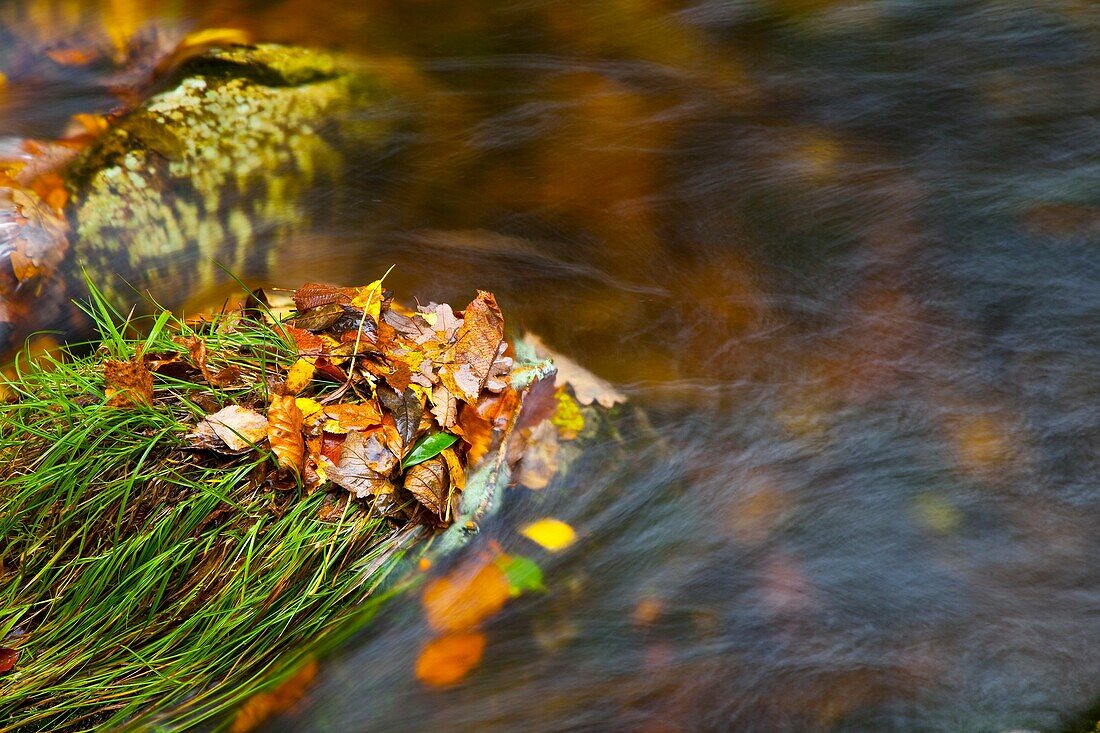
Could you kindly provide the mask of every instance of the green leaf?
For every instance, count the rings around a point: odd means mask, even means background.
[[[413,447],[402,463],[402,468],[406,468],[423,462],[439,454],[453,444],[458,438],[453,434],[442,432],[437,432],[421,438]]]
[[[545,591],[542,569],[530,558],[523,556],[506,556],[497,559],[496,563],[508,579],[510,596],[516,597],[527,591]]]

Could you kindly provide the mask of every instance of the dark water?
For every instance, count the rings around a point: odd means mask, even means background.
[[[349,48],[418,75],[408,105],[421,120],[386,160],[374,162],[337,194],[355,204],[287,249],[273,279],[291,286],[308,276],[364,283],[396,263],[388,282],[399,294],[464,303],[476,287],[495,291],[508,317],[619,386],[650,415],[666,446],[640,442],[628,467],[596,463],[542,494],[516,494],[484,535],[516,547],[515,524],[548,513],[576,526],[582,541],[563,555],[542,558],[550,593],[522,598],[489,624],[486,658],[465,684],[447,692],[428,692],[412,678],[413,660],[426,637],[420,620],[396,610],[327,665],[305,706],[277,730],[634,731],[1055,731],[1071,725],[1100,699],[1100,403],[1100,7],[1088,2],[937,2],[719,1],[262,3],[228,0],[142,11],[172,22],[249,27],[257,37]],[[10,86],[2,132],[44,135],[74,109],[106,103],[89,84],[67,77],[28,92]]]

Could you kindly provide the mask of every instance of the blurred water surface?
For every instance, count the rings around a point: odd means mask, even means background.
[[[245,28],[257,38],[347,49],[408,82],[408,112],[418,121],[388,154],[319,198],[333,201],[333,215],[280,251],[278,272],[247,274],[292,287],[308,277],[362,284],[396,264],[387,285],[423,300],[466,302],[476,287],[495,291],[508,318],[622,388],[647,412],[666,445],[639,442],[630,466],[586,465],[543,493],[517,492],[483,535],[514,544],[516,524],[548,513],[575,525],[582,540],[565,554],[543,558],[549,593],[521,598],[490,624],[484,662],[463,685],[443,692],[426,690],[412,676],[413,661],[425,637],[421,621],[395,610],[329,662],[306,702],[277,730],[634,731],[1060,731],[1100,701],[1100,485],[1100,7],[1091,2],[750,0],[457,1],[247,0],[76,3],[26,0],[0,8],[0,38],[9,49],[103,24],[130,32],[146,24]],[[90,75],[44,63],[23,68],[0,93],[0,134],[55,136],[71,113],[107,108],[112,102]]]

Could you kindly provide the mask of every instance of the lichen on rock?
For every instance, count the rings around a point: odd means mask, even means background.
[[[400,114],[382,112],[393,107],[396,96],[382,80],[362,70],[351,59],[313,50],[262,44],[214,50],[186,62],[166,88],[105,133],[68,171],[73,204],[70,210],[78,260],[100,281],[99,274],[119,273],[123,278],[99,283],[107,296],[135,300],[129,285],[171,304],[173,295],[195,292],[222,278],[219,265],[237,273],[275,270],[269,261],[279,239],[310,224],[309,190],[316,184],[346,175],[346,151],[381,148],[393,132]]]

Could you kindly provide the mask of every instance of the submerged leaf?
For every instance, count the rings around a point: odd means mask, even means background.
[[[422,601],[428,626],[439,632],[451,632],[471,629],[502,609],[510,596],[508,578],[495,563],[478,559],[474,565],[467,564],[448,574],[429,583],[424,590]]]
[[[457,683],[478,665],[483,655],[486,643],[485,634],[479,632],[454,634],[435,639],[427,643],[421,651],[416,663],[415,674],[420,681],[430,686],[443,687]]]
[[[414,466],[438,455],[451,446],[459,437],[448,433],[440,432],[427,435],[420,439],[414,446],[402,463],[403,468]]]
[[[494,561],[504,573],[509,583],[509,592],[512,597],[516,597],[527,591],[545,591],[543,572],[538,564],[529,558],[524,556],[501,555]]]

